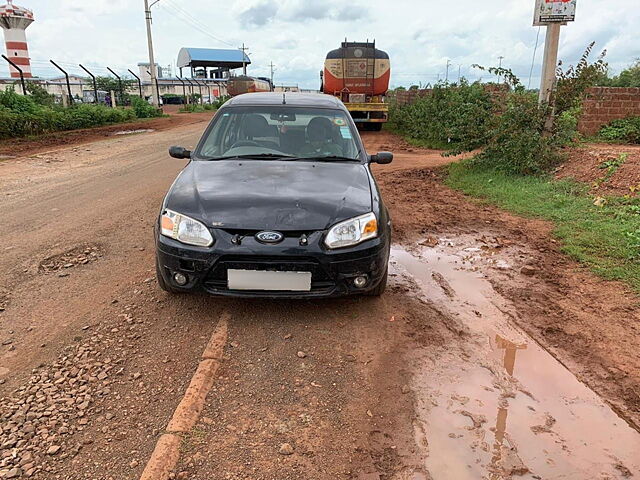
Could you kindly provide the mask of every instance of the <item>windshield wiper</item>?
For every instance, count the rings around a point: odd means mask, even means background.
[[[355,158],[340,156],[319,156],[315,157],[285,157],[281,159],[284,161],[324,161],[328,162],[335,161],[333,162],[340,161],[359,162],[360,160],[359,158]]]
[[[333,155],[329,156],[311,157],[311,159],[321,161],[359,161],[359,158],[355,158],[340,156]]]
[[[271,159],[296,158],[290,155],[269,153],[262,153],[260,154],[251,154],[235,155],[216,157],[205,157],[204,160],[211,161],[223,160],[230,159]]]

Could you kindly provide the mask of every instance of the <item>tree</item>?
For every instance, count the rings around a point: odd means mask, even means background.
[[[96,83],[98,90],[104,91],[110,94],[111,91],[115,92],[117,96],[119,105],[124,105],[125,103],[129,103],[129,91],[134,89],[136,82],[134,79],[126,78],[122,78],[122,91],[120,91],[120,83],[117,78],[97,76],[96,79]]]
[[[592,42],[587,48],[576,66],[571,66],[565,70],[562,67],[562,63],[560,62],[556,71],[557,77],[556,89],[554,93],[554,103],[556,115],[559,115],[571,109],[580,107],[585,97],[587,89],[597,84],[600,79],[606,74],[608,66],[604,59],[606,55],[606,50],[601,53],[595,62],[589,62],[589,57],[596,42]]]
[[[48,93],[46,89],[40,85],[34,82],[29,82],[26,86],[27,92],[34,101],[39,104],[45,106],[50,106],[54,105],[55,101],[55,96]]]
[[[617,76],[612,79],[612,86],[625,87],[640,87],[640,59],[637,59],[633,65],[624,70]]]

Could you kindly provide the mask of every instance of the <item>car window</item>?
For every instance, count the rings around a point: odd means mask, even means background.
[[[319,109],[281,106],[253,107],[226,107],[218,114],[196,152],[196,156],[205,159],[214,159],[239,156],[267,156],[306,159],[317,158],[358,159],[359,150],[355,140],[357,133],[353,128],[345,112],[338,109]]]

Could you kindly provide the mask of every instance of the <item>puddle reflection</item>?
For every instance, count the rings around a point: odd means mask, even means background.
[[[511,478],[557,480],[612,479],[621,478],[620,471],[640,472],[640,435],[632,429],[599,397],[512,321],[519,314],[510,302],[495,291],[482,268],[484,258],[469,258],[468,248],[478,246],[467,238],[458,237],[429,248],[418,248],[412,253],[399,247],[392,248],[392,264],[400,282],[405,277],[418,287],[409,289],[440,312],[448,329],[461,325],[464,333],[450,339],[451,344],[442,346],[426,346],[414,354],[414,385],[418,400],[418,413],[428,440],[426,467],[434,480],[476,480],[481,479],[502,480]],[[494,268],[502,261],[511,261],[504,248],[487,260],[487,268]]]
[[[491,466],[489,470],[492,472],[489,476],[490,480],[499,480],[504,478],[502,473],[498,473],[501,468],[501,463],[503,459],[503,447],[507,429],[508,403],[505,403],[506,406],[499,406],[496,417],[495,432],[495,438],[493,446],[493,454],[491,458]],[[497,334],[495,335],[496,348],[503,351],[503,367],[508,374],[513,377],[515,368],[517,351],[527,349],[527,343],[517,344]]]

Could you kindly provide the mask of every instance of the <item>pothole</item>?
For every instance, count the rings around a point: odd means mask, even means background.
[[[152,129],[138,129],[134,130],[125,130],[116,132],[111,135],[117,136],[126,135],[130,135],[146,133],[154,132],[156,130]]]
[[[9,294],[6,290],[0,289],[0,313],[5,311],[9,303]]]
[[[43,273],[58,272],[88,264],[96,261],[104,255],[104,250],[99,244],[83,244],[67,251],[47,258],[40,262],[38,270]]]

